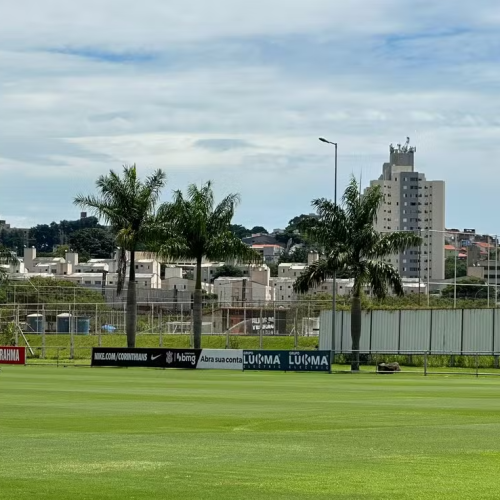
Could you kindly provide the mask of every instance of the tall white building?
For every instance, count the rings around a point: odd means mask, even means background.
[[[412,248],[400,254],[388,259],[399,271],[403,278],[419,278],[424,281],[429,280],[444,280],[445,244],[445,181],[427,181],[425,175],[416,171],[414,163],[416,148],[409,147],[409,138],[404,146],[390,147],[390,161],[383,165],[383,173],[379,179],[371,182],[371,186],[380,185],[385,196],[385,200],[380,208],[376,224],[376,229],[381,232],[411,231],[421,235],[423,241],[421,246],[417,248]]]

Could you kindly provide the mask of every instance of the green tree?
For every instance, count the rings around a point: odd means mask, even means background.
[[[446,258],[445,263],[445,279],[453,279],[455,275],[455,259],[453,256]],[[464,260],[458,260],[458,258],[456,262],[457,272],[457,278],[463,277],[467,276],[467,262]]]
[[[111,257],[115,249],[115,239],[109,230],[101,228],[85,228],[72,233],[69,239],[69,242],[72,249],[82,255],[88,254],[92,258],[107,258]]]
[[[212,278],[212,282],[219,278],[220,277],[243,277],[243,273],[242,270],[235,266],[225,264],[216,270]]]
[[[461,279],[459,283],[457,280],[456,291],[456,295],[458,299],[487,299],[489,293],[490,298],[494,299],[495,294],[494,287],[490,287],[489,292],[484,279],[474,277],[470,277],[465,279]],[[442,289],[441,296],[444,298],[454,298],[455,294],[455,285],[451,284]]]
[[[370,285],[375,296],[381,298],[385,297],[390,286],[397,295],[403,295],[403,288],[401,278],[397,270],[383,259],[408,248],[418,246],[422,241],[418,235],[406,232],[383,234],[376,231],[374,225],[378,210],[385,198],[379,185],[370,187],[363,195],[356,180],[352,178],[343,196],[342,205],[336,205],[327,199],[317,199],[312,202],[319,217],[307,221],[305,225],[308,237],[324,249],[324,256],[309,266],[297,280],[294,286],[296,292],[305,293],[312,287],[320,284],[337,272],[347,272],[354,280],[351,302],[351,332],[353,357],[352,370],[359,371],[359,351],[361,331],[361,301],[363,288]]]
[[[252,234],[252,230],[248,229],[241,225],[232,225],[231,224],[230,229],[238,238],[242,239],[246,237],[250,237]]]
[[[251,234],[268,234],[268,231],[262,226],[255,226],[250,230],[251,232]]]
[[[38,252],[47,253],[51,253],[54,247],[60,243],[60,235],[58,226],[54,221],[49,225],[45,224],[41,224],[31,228],[29,234],[30,244],[36,248]]]
[[[269,262],[271,263],[267,263],[268,268],[269,266],[270,272],[270,276],[273,277],[278,277],[278,273],[279,269],[278,264],[273,262]]]
[[[304,247],[296,247],[293,251],[289,252],[283,252],[280,256],[278,262],[279,264],[284,263],[308,263],[308,250]]]
[[[155,209],[161,190],[165,184],[165,175],[161,170],[157,170],[143,182],[138,178],[136,166],[124,167],[122,178],[112,170],[108,175],[99,177],[96,184],[99,195],[84,196],[80,195],[76,197],[74,203],[80,207],[89,209],[111,226],[116,235],[116,241],[120,249],[117,291],[119,295],[123,289],[126,273],[127,257],[129,251],[129,278],[127,290],[126,321],[127,344],[129,348],[135,347],[137,324],[137,303],[135,269],[135,253],[139,245],[149,241],[155,224]]]
[[[2,229],[0,232],[0,245],[10,250],[15,251],[18,255],[22,256],[24,251],[24,247],[27,242],[25,239],[25,235],[23,230],[17,229],[11,228],[13,229]]]
[[[8,279],[9,270],[8,266],[17,262],[17,257],[13,251],[2,246],[0,246],[0,282],[4,282]]]
[[[181,258],[192,259],[196,261],[196,280],[193,301],[193,312],[194,344],[195,348],[201,348],[202,318],[202,302],[201,269],[202,261],[204,257],[211,261],[223,261],[234,258],[244,262],[255,262],[261,259],[259,255],[239,239],[231,230],[231,221],[234,215],[235,208],[239,200],[239,195],[232,194],[223,199],[219,204],[215,206],[212,185],[210,181],[200,188],[195,185],[189,185],[186,198],[181,191],[175,191],[173,203],[164,203],[158,210],[159,231],[156,236],[158,244],[155,249],[163,258]]]

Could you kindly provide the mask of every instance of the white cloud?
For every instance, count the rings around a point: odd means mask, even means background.
[[[404,11],[396,0],[339,2],[330,0],[182,1],[145,0],[139,4],[114,0],[91,0],[79,5],[61,0],[17,1],[3,7],[0,19],[0,113],[3,125],[0,140],[0,211],[21,215],[21,202],[29,219],[66,218],[78,212],[70,205],[75,192],[91,189],[96,176],[125,163],[137,162],[144,173],[161,166],[169,175],[169,189],[213,178],[219,192],[238,191],[244,196],[239,216],[250,223],[282,225],[298,211],[307,211],[311,197],[330,195],[333,181],[331,150],[318,143],[317,136],[326,135],[339,142],[341,187],[352,172],[366,179],[377,177],[389,145],[410,135],[418,147],[417,161],[430,178],[447,179],[450,225],[476,225],[471,218],[483,216],[483,211],[473,208],[483,200],[482,193],[472,194],[475,200],[466,210],[460,200],[460,191],[470,188],[492,190],[492,180],[499,180],[493,163],[499,152],[495,139],[499,124],[499,107],[495,99],[500,75],[490,56],[500,39],[489,31],[493,20],[485,21],[485,13],[495,13],[495,2],[439,1],[413,0]],[[116,60],[113,53],[131,52],[131,61]],[[215,147],[237,141],[241,147]],[[490,176],[486,188],[480,182],[485,176]],[[153,52],[153,59],[137,57]],[[473,164],[474,179],[469,179]]]

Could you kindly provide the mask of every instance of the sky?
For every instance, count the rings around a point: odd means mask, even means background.
[[[87,0],[81,3],[64,0],[0,0],[0,218],[19,227],[79,217],[79,209],[72,204],[77,193],[93,193],[97,177],[135,162],[142,177],[161,167],[168,176],[162,200],[169,201],[173,190],[212,180],[218,197],[237,191],[242,197],[234,221],[249,227],[283,228],[294,215],[311,212],[311,199],[333,196],[333,147],[318,142],[320,135],[338,143],[339,193],[354,174],[365,185],[379,176],[391,143],[403,143],[408,135],[416,148],[416,169],[425,173],[428,180],[446,180],[446,225],[500,234],[495,207],[500,186],[500,98],[500,2],[496,0],[251,0]]]

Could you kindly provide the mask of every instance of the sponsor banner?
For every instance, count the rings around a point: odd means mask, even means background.
[[[138,348],[134,349],[120,348],[99,348],[93,348],[91,365],[105,367],[139,367],[162,368],[186,368],[195,369],[201,351],[193,349],[142,349]]]
[[[267,350],[249,351],[244,350],[244,370],[281,371],[312,372],[312,371],[327,372],[331,372],[331,355],[330,351],[265,351]]]
[[[0,364],[20,365],[24,365],[26,362],[26,348],[24,347],[0,346]]]
[[[243,370],[243,350],[221,350],[203,349],[199,358],[197,366],[198,369],[236,370]]]
[[[251,351],[245,350],[243,354],[244,359],[243,362],[244,370],[250,371],[253,370],[263,370],[286,371],[288,364],[288,351],[255,350]]]
[[[331,351],[321,351],[288,351],[288,371],[305,371],[307,372],[316,371],[331,372]]]
[[[165,368],[196,369],[201,350],[191,349],[165,349]]]

